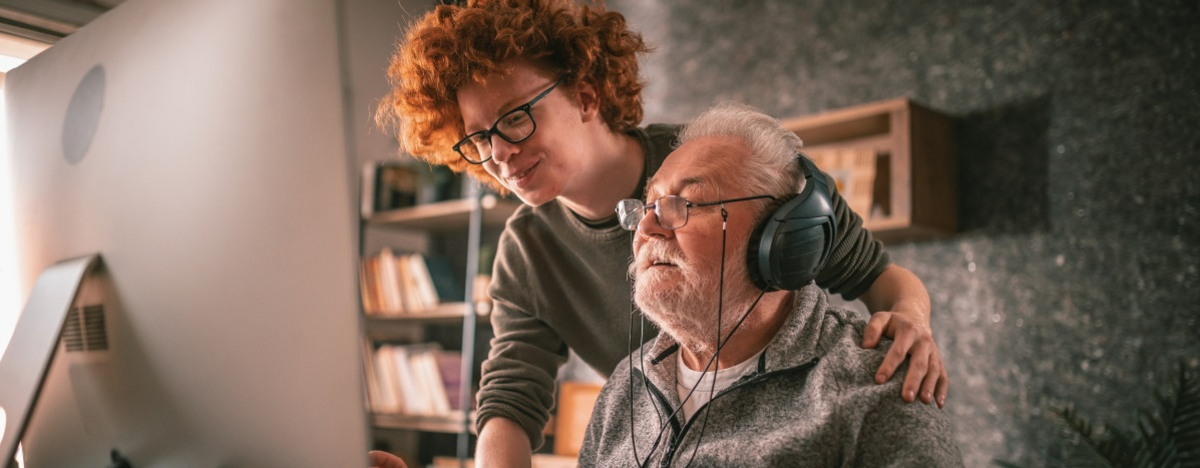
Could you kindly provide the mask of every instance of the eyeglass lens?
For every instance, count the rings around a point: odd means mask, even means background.
[[[494,128],[494,134],[512,143],[518,143],[529,137],[534,132],[535,124],[527,109],[521,108],[510,112],[499,119]],[[481,132],[469,136],[468,140],[472,143],[471,147],[464,145],[460,146],[460,152],[467,158],[475,162],[481,162],[491,156],[492,144],[492,134]],[[474,154],[470,153],[471,148],[475,150]]]
[[[653,204],[648,206],[639,200],[633,199],[626,199],[619,202],[616,209],[621,226],[625,229],[631,231],[636,230],[641,221],[645,217],[647,209],[654,209],[657,221],[662,228],[671,230],[679,228],[686,224],[688,217],[688,201],[681,197],[671,195],[660,198]]]

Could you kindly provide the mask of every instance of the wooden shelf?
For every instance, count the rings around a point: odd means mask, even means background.
[[[397,323],[403,323],[410,324],[414,322],[450,322],[462,320],[466,314],[467,306],[466,302],[451,302],[439,304],[435,309],[416,312],[396,312],[390,315],[376,314],[367,314],[368,324],[376,323],[380,324]],[[483,303],[474,305],[475,312],[478,317],[486,317],[490,311],[490,304]]]
[[[463,422],[463,412],[452,412],[443,414],[405,414],[371,413],[371,423],[374,427],[389,430],[435,432],[454,434],[462,432]],[[475,433],[475,412],[471,412],[470,417],[470,432]]]
[[[440,231],[463,230],[468,224],[468,219],[474,203],[472,199],[457,199],[374,213],[364,219],[367,224],[373,226],[431,231]],[[510,215],[520,206],[519,202],[502,198],[490,194],[482,197],[480,202],[483,209],[483,225],[489,227],[502,227]]]
[[[430,311],[415,313],[401,313],[389,316],[367,315],[365,319],[367,335],[373,339],[387,339],[399,336],[407,336],[407,332],[415,325],[448,325],[461,324],[465,316],[466,303],[461,302],[442,304],[436,309]],[[490,326],[489,316],[490,312],[490,305],[484,304],[476,306],[476,326]]]
[[[376,413],[371,414],[372,425],[378,429],[406,430],[454,434],[461,433],[464,426],[464,414],[461,410],[449,413],[433,415],[419,415]],[[474,425],[475,413],[473,412],[469,415],[471,423],[467,424],[473,434],[475,430]]]
[[[869,200],[862,203],[866,208],[856,210],[875,237],[886,242],[895,242],[948,236],[957,231],[957,163],[955,158],[952,119],[914,103],[908,99],[900,98],[783,121],[784,127],[796,133],[805,143],[804,152],[813,155],[862,150],[873,153],[875,161],[874,175],[866,196]],[[824,164],[819,164],[823,170],[830,171]],[[847,193],[842,193],[847,201],[851,201]]]

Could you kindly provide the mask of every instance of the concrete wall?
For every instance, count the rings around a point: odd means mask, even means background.
[[[933,301],[935,335],[949,366],[952,383],[948,405],[967,466],[988,466],[994,457],[1036,466],[1062,449],[1048,406],[1074,403],[1082,415],[1128,428],[1135,408],[1151,408],[1153,387],[1165,381],[1178,361],[1200,367],[1200,289],[1197,285],[1200,231],[1200,109],[1200,31],[1195,1],[1120,2],[1114,1],[1007,2],[764,0],[611,0],[608,8],[621,12],[658,48],[643,60],[643,76],[648,81],[646,122],[683,121],[719,100],[738,100],[785,119],[904,95],[957,118],[961,234],[949,239],[888,246],[893,260],[922,277]]]

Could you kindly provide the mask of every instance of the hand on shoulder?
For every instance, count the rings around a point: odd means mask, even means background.
[[[396,456],[382,451],[369,451],[370,468],[406,468],[407,467],[403,460]]]

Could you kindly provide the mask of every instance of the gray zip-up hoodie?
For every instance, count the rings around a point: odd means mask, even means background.
[[[874,384],[873,377],[891,344],[887,340],[875,349],[861,349],[863,322],[854,312],[829,308],[824,292],[810,284],[795,293],[793,312],[759,358],[757,368],[717,394],[688,421],[682,420],[682,411],[672,419],[667,418],[680,404],[675,385],[678,345],[672,337],[662,334],[618,365],[601,392],[587,430],[579,460],[580,466],[686,466],[705,467],[779,466],[830,467],[962,467],[961,459],[946,412],[920,402],[904,403],[900,396],[906,365],[884,385]]]

